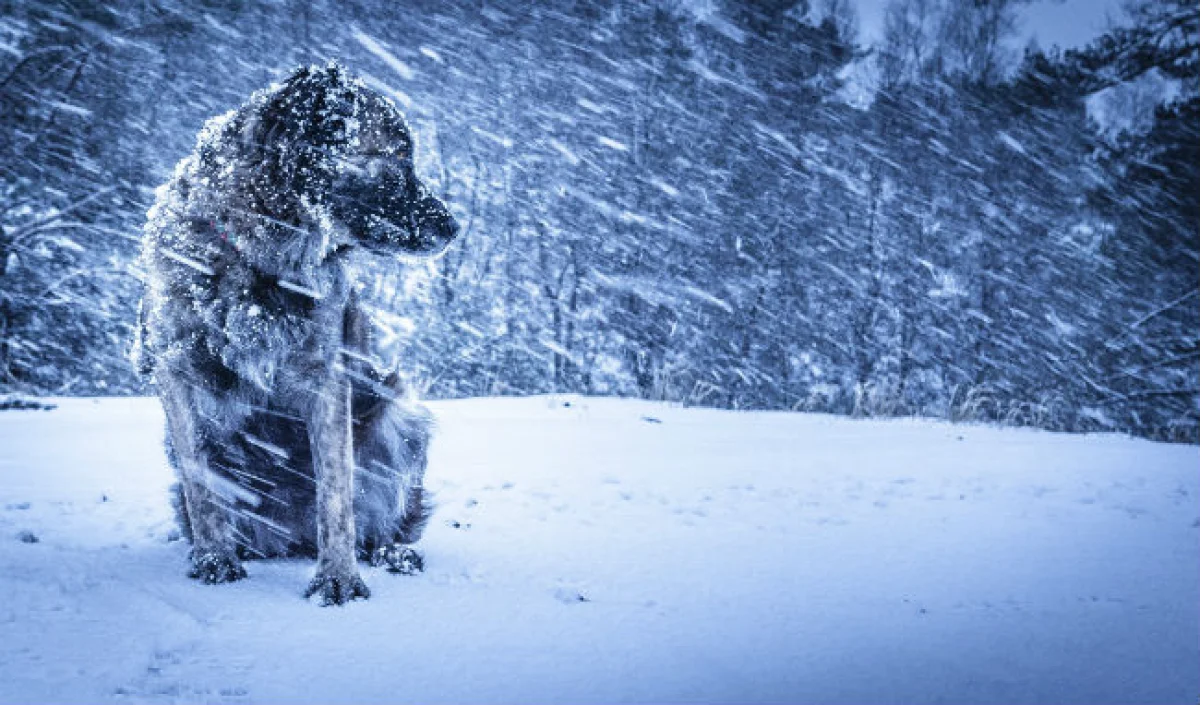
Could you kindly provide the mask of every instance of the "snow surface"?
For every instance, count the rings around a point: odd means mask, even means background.
[[[299,597],[314,566],[310,561],[251,562],[248,581],[208,587],[184,578],[186,546],[176,539],[167,500],[170,475],[160,446],[162,415],[155,399],[60,400],[58,410],[0,412],[0,702],[449,702],[1192,703],[1200,696],[1200,478],[1195,447],[1164,445],[1112,435],[1078,436],[915,421],[859,421],[816,415],[691,410],[633,401],[540,397],[433,403],[442,427],[433,447],[428,481],[441,503],[423,543],[428,572],[410,579],[363,567],[372,600],[324,609]]]

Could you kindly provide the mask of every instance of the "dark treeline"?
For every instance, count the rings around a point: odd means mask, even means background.
[[[382,339],[433,397],[562,391],[626,395],[740,409],[798,409],[869,415],[913,414],[1074,430],[1122,430],[1170,440],[1200,440],[1200,268],[1199,7],[1191,0],[1163,0],[1134,6],[1125,24],[1080,51],[1013,50],[1019,0],[894,0],[877,46],[859,47],[847,0],[794,1],[479,3],[342,1],[0,1],[0,390],[40,395],[142,392],[126,361],[138,297],[137,240],[147,206],[206,118],[230,109],[296,65],[336,58],[399,103],[418,133],[419,168],[451,204],[467,235],[442,260],[372,282]]]

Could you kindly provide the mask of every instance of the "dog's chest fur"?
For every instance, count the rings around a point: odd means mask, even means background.
[[[150,213],[150,226],[158,232],[146,260],[154,272],[145,304],[147,317],[191,321],[186,325],[152,326],[147,344],[155,359],[180,368],[223,366],[212,379],[265,392],[302,391],[321,381],[312,376],[326,374],[343,346],[343,320],[351,296],[348,258],[329,249],[340,237],[329,224],[313,220],[290,225],[226,207],[214,212],[195,196],[185,165],[168,193]]]

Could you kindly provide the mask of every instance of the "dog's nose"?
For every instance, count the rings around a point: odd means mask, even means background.
[[[426,196],[417,203],[412,212],[410,221],[411,251],[429,254],[440,252],[454,240],[459,233],[459,225],[442,202],[434,197]]]

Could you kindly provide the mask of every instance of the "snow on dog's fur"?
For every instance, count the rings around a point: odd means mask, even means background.
[[[389,100],[368,89],[334,64],[297,70],[285,82],[254,94],[245,105],[204,125],[193,153],[178,164],[171,180],[160,189],[145,229],[143,263],[148,273],[136,358],[141,371],[153,374],[166,413],[168,454],[179,478],[176,506],[185,534],[193,541],[191,576],[210,583],[244,578],[243,557],[316,556],[317,572],[307,591],[332,604],[368,595],[355,563],[358,558],[379,558],[401,572],[420,568],[420,556],[406,546],[418,538],[429,513],[422,488],[431,418],[423,408],[407,400],[397,373],[380,371],[370,361],[370,327],[355,293],[353,275],[363,251],[378,263],[388,256],[437,254],[455,237],[458,228],[443,204],[429,194],[413,172],[413,141],[403,117]]]

